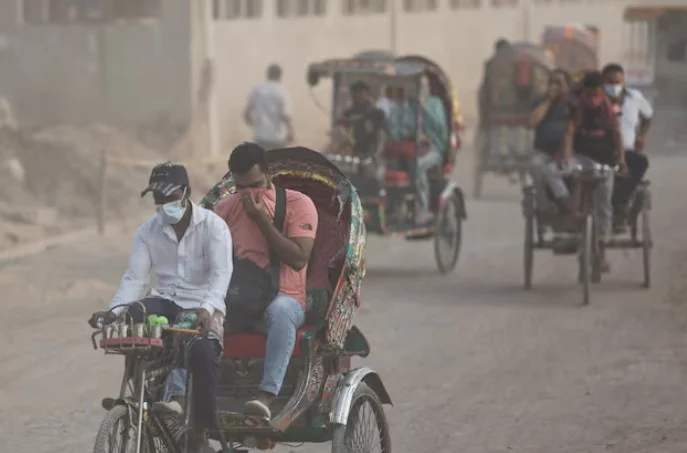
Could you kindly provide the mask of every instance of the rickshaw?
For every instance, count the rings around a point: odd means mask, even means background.
[[[484,176],[487,172],[509,177],[512,183],[525,184],[532,155],[533,132],[529,125],[529,118],[533,103],[546,95],[548,82],[554,63],[551,55],[543,48],[532,43],[519,42],[511,44],[509,48],[500,52],[488,62],[484,80],[479,92],[479,108],[480,118],[475,145],[476,149],[473,194],[475,198],[481,197]]]
[[[400,134],[390,133],[384,149],[385,175],[370,178],[367,168],[370,159],[354,155],[352,137],[341,131],[332,135],[332,141],[324,154],[344,172],[360,193],[368,233],[383,235],[401,235],[410,240],[434,238],[435,258],[440,274],[447,274],[455,268],[459,255],[462,238],[462,223],[466,218],[466,210],[462,190],[450,180],[460,141],[461,118],[456,93],[446,75],[437,64],[423,57],[414,55],[399,57],[380,52],[367,52],[348,59],[333,59],[311,64],[308,69],[307,80],[312,88],[324,78],[333,79],[333,96],[331,110],[331,123],[334,131],[350,101],[349,86],[356,81],[362,81],[369,85],[374,94],[381,94],[384,87],[393,87],[401,92],[399,99],[413,98],[420,90],[421,81],[428,81],[429,95],[440,99],[446,117],[443,164],[430,170],[430,206],[435,220],[429,225],[420,225],[416,220],[418,194],[415,182],[416,160],[422,134],[418,131],[422,113],[417,109],[413,129]]]
[[[556,67],[569,72],[575,81],[579,80],[586,71],[599,69],[598,44],[598,29],[593,26],[574,24],[546,27],[542,35],[542,45],[552,53]]]
[[[298,338],[280,395],[274,401],[272,408],[275,415],[271,420],[242,415],[243,403],[255,395],[261,378],[266,347],[266,338],[259,328],[254,332],[233,332],[226,325],[218,391],[218,430],[209,434],[222,445],[222,453],[246,452],[251,448],[268,449],[283,443],[331,443],[332,453],[349,453],[355,441],[356,452],[391,452],[390,433],[383,406],[392,402],[379,374],[366,366],[352,367],[351,358],[369,356],[370,346],[364,335],[353,323],[353,317],[360,304],[360,287],[365,274],[365,229],[362,206],[356,190],[344,175],[320,153],[304,148],[295,147],[268,151],[269,171],[275,185],[303,192],[313,199],[318,211],[319,221],[307,282],[307,312],[305,324],[298,331]],[[103,399],[103,407],[109,411],[96,438],[95,453],[107,452],[121,427],[130,433],[131,448],[116,451],[157,453],[164,452],[186,453],[191,394],[187,396],[186,416],[162,415],[148,409],[160,396],[162,382],[172,367],[183,367],[183,354],[190,340],[182,339],[198,333],[180,325],[166,327],[164,331],[148,326],[124,326],[123,336],[119,326],[105,326],[93,334],[93,346],[102,348],[107,353],[127,356],[120,397]],[[211,210],[219,200],[235,191],[232,175],[228,172],[203,199],[201,205]]]
[[[578,166],[561,172],[569,180],[574,178],[580,186],[579,222],[573,241],[566,240],[562,248],[560,243],[556,243],[551,233],[557,230],[558,219],[556,215],[545,209],[538,203],[537,188],[534,184],[528,184],[523,190],[523,198],[522,207],[525,220],[524,241],[524,287],[528,290],[532,288],[534,250],[551,250],[556,254],[576,254],[579,260],[578,281],[583,287],[582,305],[589,305],[591,297],[591,284],[601,282],[602,272],[598,258],[599,251],[596,230],[596,220],[593,208],[593,191],[597,183],[609,172],[616,172],[618,168],[605,165],[598,165],[593,169],[584,170]],[[605,245],[607,249],[642,249],[643,287],[649,289],[651,282],[650,258],[653,245],[650,226],[651,196],[648,180],[641,182],[631,201],[628,218],[629,235],[615,231]],[[551,194],[547,193],[548,199],[553,200]]]

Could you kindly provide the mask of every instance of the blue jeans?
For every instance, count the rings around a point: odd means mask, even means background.
[[[303,306],[292,297],[279,293],[266,310],[264,316],[267,332],[266,354],[262,379],[259,389],[272,395],[278,395],[282,385],[295,344],[297,331],[305,321],[305,311]],[[171,372],[166,381],[164,387],[163,401],[169,402],[171,397],[186,396],[186,370],[176,369]]]

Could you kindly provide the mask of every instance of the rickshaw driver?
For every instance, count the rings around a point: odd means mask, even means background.
[[[653,114],[653,109],[649,102],[639,90],[625,87],[624,70],[621,65],[613,63],[605,66],[602,72],[604,77],[606,91],[612,103],[617,104],[620,108],[620,123],[628,170],[628,177],[617,180],[613,201],[615,212],[614,222],[618,228],[625,225],[629,199],[643,178],[649,166],[649,161],[644,151],[645,139],[650,127]]]
[[[318,223],[318,213],[313,201],[303,193],[293,190],[285,189],[286,206],[283,231],[278,231],[273,223],[276,207],[276,191],[268,176],[265,150],[255,143],[244,143],[234,149],[229,160],[229,168],[235,180],[237,192],[220,201],[214,211],[227,223],[234,237],[234,254],[237,259],[236,268],[238,273],[240,260],[249,260],[262,268],[268,266],[270,248],[277,254],[280,264],[279,288],[276,298],[269,302],[263,314],[267,332],[266,354],[262,379],[257,397],[245,403],[244,414],[271,419],[270,402],[279,394],[296,341],[297,330],[304,323],[305,317],[307,267],[313,249]]]
[[[626,167],[625,158],[625,149],[622,142],[618,119],[610,102],[604,91],[604,80],[600,71],[593,71],[586,74],[583,80],[581,89],[571,96],[569,106],[568,118],[561,157],[562,164],[570,164],[573,160],[586,169],[593,169],[596,164],[615,166],[616,160],[623,172]],[[611,269],[606,259],[605,246],[611,229],[613,212],[612,200],[614,173],[610,170],[603,180],[599,183],[594,192],[594,206],[596,217],[600,254],[599,258],[602,271],[607,272]],[[573,159],[573,149],[575,154]]]
[[[144,323],[146,314],[163,315],[173,324],[181,309],[197,311],[197,326],[207,333],[194,342],[190,350],[190,367],[194,375],[191,442],[191,452],[201,451],[207,445],[206,432],[216,426],[216,389],[219,378],[219,358],[222,347],[225,297],[233,271],[231,232],[223,220],[214,213],[191,202],[189,180],[185,167],[168,162],[157,166],[152,171],[148,186],[140,196],[152,191],[157,212],[140,227],[136,235],[128,267],[117,291],[109,305],[112,311],[94,313],[88,323],[96,329],[99,318],[110,324],[121,313],[128,308],[127,314],[137,323]],[[181,412],[181,405],[171,398],[177,395],[185,395],[185,391],[172,395],[173,390],[166,384],[163,403],[156,402],[153,408]],[[156,275],[156,284],[150,297],[145,297],[150,280],[151,268]],[[177,374],[173,369],[170,380]]]
[[[383,154],[388,129],[385,112],[374,105],[369,86],[364,81],[355,81],[349,88],[352,98],[352,106],[345,111],[338,123],[350,128],[354,139],[354,154],[361,159],[372,158],[376,166],[375,170],[376,178],[381,184],[385,170]]]

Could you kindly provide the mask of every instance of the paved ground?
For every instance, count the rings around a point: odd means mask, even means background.
[[[516,190],[493,177],[485,182],[486,201],[470,202],[462,257],[454,275],[440,278],[435,271],[430,243],[408,243],[393,239],[371,239],[368,251],[369,275],[364,284],[364,306],[358,318],[374,349],[365,363],[380,371],[396,404],[388,410],[396,453],[434,452],[489,453],[579,453],[583,452],[654,453],[686,451],[687,443],[687,356],[684,327],[686,318],[681,299],[687,284],[687,210],[683,209],[687,188],[684,179],[685,157],[657,156],[653,159],[654,200],[654,287],[650,291],[639,288],[641,255],[619,251],[612,254],[613,274],[595,289],[591,306],[580,308],[574,258],[561,258],[542,252],[536,255],[535,286],[531,293],[522,290],[522,222]],[[103,412],[98,401],[117,390],[121,361],[90,350],[86,319],[91,312],[105,305],[124,267],[132,233],[113,230],[105,240],[91,238],[78,245],[63,245],[31,258],[0,263],[4,327],[0,335],[0,453],[89,452]],[[470,178],[461,174],[461,185],[471,187]],[[303,451],[328,451],[323,447],[309,447]],[[467,171],[471,165],[467,159],[460,161]]]

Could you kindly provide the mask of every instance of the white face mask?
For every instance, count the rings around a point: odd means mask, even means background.
[[[620,84],[607,84],[606,83],[605,88],[606,93],[612,97],[616,98],[620,96],[624,87]]]
[[[184,196],[183,194],[182,199],[157,206],[157,211],[163,223],[170,225],[174,225],[180,222],[184,215],[186,211],[186,206],[182,205],[182,201],[184,197],[186,192],[184,190]]]

